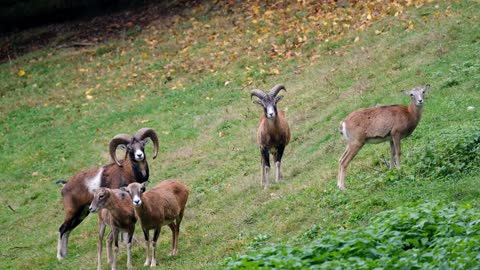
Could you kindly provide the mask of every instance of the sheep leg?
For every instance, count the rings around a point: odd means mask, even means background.
[[[118,256],[119,247],[118,243],[119,237],[119,230],[117,229],[113,229],[113,238],[115,247],[114,248],[113,258],[112,265],[112,270],[116,270],[116,264]]]
[[[284,145],[280,145],[277,149],[277,152],[275,156],[276,174],[276,176],[275,181],[278,182],[282,180],[283,178],[282,174],[281,173],[281,161],[284,151],[285,147]]]
[[[103,239],[105,231],[106,226],[105,223],[100,220],[100,217],[99,220],[99,233],[98,238],[97,249],[98,263],[97,270],[101,270],[102,268],[102,253]]]
[[[177,253],[177,249],[176,247],[177,243],[176,243],[178,236],[177,227],[175,223],[172,223],[168,225],[170,228],[172,232],[172,249],[168,255],[171,256],[175,256]]]
[[[169,254],[172,256],[176,255],[178,252],[177,245],[178,247],[178,241],[180,229],[180,225],[182,221],[184,212],[183,208],[176,219],[175,226],[174,224],[176,231],[176,236],[173,242],[174,244],[174,246],[171,253]]]
[[[70,232],[80,224],[86,217],[89,213],[87,204],[76,209],[68,208],[66,207],[66,203],[64,203],[65,213],[66,211],[66,217],[63,224],[59,227],[59,235],[57,247],[57,260],[61,260],[68,255],[68,241]]]
[[[149,239],[149,231],[145,229],[143,229],[144,236],[145,240],[146,248],[146,260],[144,264],[144,266],[149,266],[150,264],[150,260]]]
[[[111,230],[108,235],[107,238],[107,261],[108,265],[112,266],[112,251],[113,235],[113,231]]]
[[[341,190],[345,190],[345,172],[347,167],[351,161],[357,154],[363,146],[363,144],[357,143],[349,143],[344,153],[339,161],[339,171],[337,185]]]
[[[128,269],[132,268],[131,257],[131,247],[134,231],[134,227],[132,230],[128,232],[127,245],[127,269]]]
[[[389,167],[391,170],[395,165],[395,148],[393,140],[391,140],[390,143],[390,158],[391,156],[390,160]]]
[[[262,162],[262,187],[265,189],[267,189],[269,185],[269,179],[270,163],[269,152],[268,148],[264,147],[265,148],[261,148]]]
[[[400,139],[401,139],[399,135],[393,135],[392,138],[395,150],[396,160],[396,165],[397,169],[399,169],[401,164],[400,155],[401,157]]]
[[[151,267],[155,267],[156,265],[156,245],[161,229],[161,228],[159,225],[154,231],[153,239],[152,244],[152,260],[150,265]]]

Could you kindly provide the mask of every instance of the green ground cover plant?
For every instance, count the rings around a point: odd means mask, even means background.
[[[410,205],[379,213],[373,217],[369,225],[358,229],[330,231],[315,239],[306,246],[296,247],[289,245],[274,245],[252,250],[246,255],[226,259],[226,269],[478,269],[478,263],[480,259],[480,212],[471,205],[444,204],[437,202],[428,202],[417,205]]]

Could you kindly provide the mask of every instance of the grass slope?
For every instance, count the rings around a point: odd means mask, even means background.
[[[160,153],[157,159],[150,162],[152,184],[173,177],[182,179],[192,190],[180,236],[179,257],[167,258],[171,235],[164,228],[158,248],[160,266],[169,269],[222,269],[225,257],[244,253],[249,246],[271,242],[292,242],[315,225],[323,231],[366,226],[373,214],[412,202],[432,200],[469,202],[478,207],[479,164],[468,161],[464,171],[455,158],[450,165],[435,160],[436,156],[463,155],[462,148],[449,146],[468,137],[472,126],[478,126],[480,117],[480,28],[478,24],[480,9],[478,1],[441,1],[414,6],[404,2],[378,13],[373,12],[374,6],[352,8],[326,5],[313,10],[309,1],[268,5],[254,1],[232,7],[208,2],[178,15],[164,18],[143,31],[92,48],[40,50],[0,66],[0,152],[0,174],[1,194],[0,227],[3,237],[0,247],[0,269],[93,269],[96,265],[96,217],[90,216],[71,234],[68,258],[60,263],[56,259],[57,230],[63,219],[59,188],[53,181],[71,177],[75,172],[109,162],[107,145],[112,136],[121,133],[132,133],[142,126],[153,127],[160,135]],[[413,135],[402,142],[405,165],[400,172],[389,171],[384,162],[389,156],[388,144],[366,146],[352,163],[347,173],[347,192],[339,192],[336,186],[337,161],[345,146],[337,131],[338,123],[352,110],[378,104],[407,103],[408,97],[400,95],[400,90],[430,82],[433,87],[427,98],[423,118]],[[260,110],[249,100],[249,90],[253,88],[267,89],[279,82],[285,83],[288,91],[279,106],[287,111],[292,130],[292,143],[287,147],[283,164],[285,181],[266,191],[260,190],[259,155],[254,139]],[[451,178],[449,173],[420,174],[416,169],[426,162],[432,165],[425,170],[435,172],[438,166],[451,166],[457,173]],[[133,246],[133,265],[139,268],[145,258],[143,244]],[[123,266],[127,258],[122,248],[119,265]]]

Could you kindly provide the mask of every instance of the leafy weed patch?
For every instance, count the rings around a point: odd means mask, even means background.
[[[362,229],[330,231],[319,237],[310,244],[300,247],[296,247],[288,245],[275,245],[251,251],[246,255],[228,258],[225,266],[229,269],[377,269],[471,269],[478,267],[480,244],[480,212],[469,205],[460,205],[454,204],[444,205],[438,202],[429,202],[421,204],[398,208],[380,213],[372,219],[370,225]],[[310,237],[312,229],[307,232]]]

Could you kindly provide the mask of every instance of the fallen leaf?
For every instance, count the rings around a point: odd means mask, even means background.
[[[408,30],[413,30],[414,28],[414,23],[412,22],[410,22],[408,26]]]

